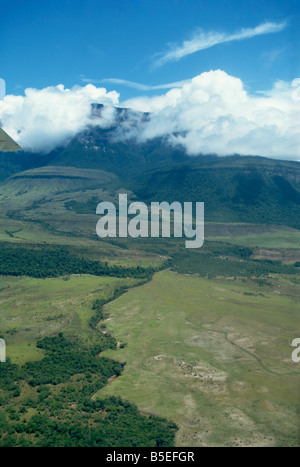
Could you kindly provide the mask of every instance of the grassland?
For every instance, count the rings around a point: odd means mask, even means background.
[[[140,410],[162,416],[172,420],[179,426],[177,446],[266,446],[299,445],[299,394],[300,374],[299,367],[291,361],[291,342],[296,337],[300,310],[298,302],[299,278],[279,276],[269,278],[268,284],[262,287],[250,279],[231,280],[226,278],[211,280],[164,271],[155,275],[152,282],[132,290],[105,307],[110,316],[105,324],[118,341],[128,345],[121,349],[105,351],[104,355],[127,363],[124,374],[99,391],[94,397],[99,398],[109,395],[119,395],[137,404]]]
[[[226,237],[226,242],[233,244],[240,245],[245,245],[251,247],[261,247],[281,249],[285,249],[289,248],[298,249],[300,248],[300,232],[295,230],[296,231],[286,231],[282,230],[277,232],[269,232],[260,234],[252,235],[247,235],[232,237],[233,236]],[[219,241],[224,240],[224,237],[210,237],[210,240]]]
[[[300,375],[299,366],[291,361],[291,341],[299,335],[299,275],[294,263],[300,260],[300,233],[294,227],[241,223],[206,223],[206,238],[204,248],[194,253],[186,250],[181,239],[98,239],[95,233],[97,200],[115,200],[122,185],[117,177],[106,173],[52,167],[15,175],[0,185],[0,241],[28,248],[41,248],[58,245],[68,248],[71,252],[95,261],[100,260],[126,267],[162,267],[169,258],[171,266],[179,272],[163,271],[156,274],[151,282],[141,286],[137,279],[75,275],[57,278],[37,279],[26,277],[0,276],[0,302],[1,334],[7,342],[7,355],[14,364],[43,360],[44,350],[35,346],[37,340],[63,332],[67,338],[80,338],[88,347],[97,344],[97,332],[88,325],[95,312],[92,307],[95,300],[110,299],[117,288],[137,286],[104,307],[109,317],[98,325],[98,331],[104,325],[118,342],[118,349],[106,350],[103,355],[127,363],[123,374],[94,394],[94,400],[101,400],[106,396],[119,396],[134,403],[146,414],[153,414],[167,418],[179,426],[176,440],[177,446],[263,446],[300,445],[299,416],[299,395]],[[253,259],[272,260],[254,262]],[[18,403],[22,405],[22,393]]]
[[[111,297],[116,288],[123,285],[130,286],[140,283],[135,279],[121,279],[110,277],[98,277],[87,275],[74,276],[50,279],[37,279],[26,277],[15,277],[1,276],[0,299],[1,333],[5,339],[7,346],[7,355],[13,363],[23,364],[27,361],[43,359],[43,351],[35,347],[36,340],[62,332],[66,335],[80,336],[88,341],[96,338],[89,325],[89,321],[95,313],[92,309],[93,302],[97,299],[106,299]]]

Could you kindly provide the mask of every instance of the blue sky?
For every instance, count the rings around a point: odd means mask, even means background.
[[[300,46],[300,0],[66,0],[0,0],[1,19],[0,40],[0,77],[6,81],[6,96],[0,91],[0,122],[4,129],[25,149],[44,152],[50,151],[58,145],[67,144],[75,134],[95,124],[107,127],[113,124],[116,106],[126,106],[138,111],[151,113],[150,121],[145,125],[132,124],[132,132],[121,137],[133,137],[141,141],[156,137],[166,137],[171,144],[183,146],[190,156],[203,153],[257,155],[282,159],[300,160]],[[107,104],[106,111],[97,122],[91,119],[91,104],[95,102]]]
[[[67,87],[98,81],[109,90],[116,89],[124,100],[145,93],[149,95],[157,94],[158,90],[140,90],[114,82],[101,82],[105,79],[118,79],[153,86],[189,79],[206,71],[220,69],[241,79],[249,92],[270,89],[276,80],[290,81],[300,75],[300,30],[299,26],[300,4],[299,0],[253,0],[249,1],[239,0],[78,0],[18,0],[0,0],[0,8],[2,19],[0,34],[0,53],[1,61],[0,76],[5,79],[8,94],[22,94],[26,87],[42,88],[62,83]],[[190,42],[198,38],[226,38],[215,45],[172,60],[163,58],[172,50],[182,50],[184,42]],[[269,31],[251,36],[254,29],[270,23]],[[245,29],[250,31],[250,37],[230,40],[232,36],[240,36]]]

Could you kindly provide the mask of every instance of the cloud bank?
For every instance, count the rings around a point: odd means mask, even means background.
[[[40,90],[27,89],[24,96],[7,95],[0,103],[0,118],[3,127],[24,149],[43,152],[48,152],[56,147],[67,143],[75,134],[91,125],[110,127],[115,123],[116,106],[126,107],[135,111],[151,112],[146,119],[140,118],[136,112],[125,112],[125,121],[119,125],[117,134],[119,138],[134,138],[141,142],[156,137],[162,137],[175,146],[180,145],[191,155],[215,153],[222,156],[234,154],[263,156],[291,160],[300,160],[300,79],[296,79],[291,83],[278,81],[270,91],[253,95],[247,93],[241,80],[221,70],[216,70],[201,74],[159,95],[151,97],[141,96],[119,104],[119,95],[116,91],[108,92],[91,84],[81,87],[66,89],[61,85]],[[91,118],[91,103],[107,104],[99,119]]]
[[[232,34],[221,33],[213,31],[208,32],[198,31],[194,34],[192,38],[183,42],[182,45],[173,45],[165,52],[157,54],[157,57],[154,62],[154,67],[159,67],[171,61],[177,61],[188,55],[192,54],[199,51],[207,49],[219,44],[248,39],[261,35],[279,32],[285,29],[287,25],[287,22],[276,23],[270,22],[266,22],[254,28],[244,28],[237,32]]]
[[[5,131],[26,150],[37,152],[48,152],[61,145],[66,145],[74,135],[88,126],[96,124],[105,127],[110,126],[114,119],[114,107],[118,102],[119,95],[116,91],[108,92],[103,88],[98,88],[91,84],[82,87],[76,86],[71,89],[67,89],[62,85],[48,87],[40,90],[31,88],[25,89],[25,96],[7,95],[0,103],[0,121]],[[96,102],[107,104],[107,109],[102,115],[102,120],[94,121],[91,117],[91,104]]]
[[[178,89],[173,89],[162,95],[150,98],[144,97],[129,100],[123,104],[136,110],[151,112],[151,118],[138,135],[140,141],[155,137],[167,137],[170,143],[174,145],[182,145],[190,155],[214,153],[220,155],[238,154],[245,155],[258,155],[283,159],[300,160],[300,91],[300,80],[296,79],[291,83],[278,81],[270,92],[250,96],[246,91],[241,80],[220,70],[203,73]]]

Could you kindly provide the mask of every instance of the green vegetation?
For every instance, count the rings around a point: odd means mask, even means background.
[[[261,260],[251,259],[253,252],[250,248],[232,245],[227,243],[222,243],[206,242],[204,247],[198,251],[194,251],[180,252],[175,254],[170,262],[172,269],[183,274],[198,274],[210,278],[221,276],[236,276],[249,278],[254,277],[258,278],[272,274],[297,274],[298,271],[295,269],[295,265],[286,265],[279,261]]]
[[[44,352],[44,357],[39,361],[29,361],[21,366],[9,362],[1,364],[0,381],[0,446],[71,447],[130,446],[171,446],[174,442],[174,436],[177,429],[175,424],[158,417],[147,417],[140,415],[136,406],[117,398],[112,397],[99,402],[92,401],[91,397],[94,392],[121,374],[124,364],[99,355],[107,348],[116,349],[117,343],[110,334],[97,331],[97,322],[105,317],[101,312],[103,304],[110,299],[97,299],[92,308],[97,312],[90,321],[90,327],[98,336],[87,346],[82,339],[74,337],[66,339],[62,333],[37,341],[37,348]],[[125,288],[115,289],[112,299],[124,293]]]
[[[174,421],[180,427],[176,437],[176,446],[299,446],[299,392],[300,372],[298,367],[291,359],[291,341],[297,336],[296,325],[299,321],[299,276],[270,275],[266,280],[221,278],[215,280],[163,271],[155,275],[152,281],[127,293],[103,308],[110,320],[104,321],[108,329],[119,341],[128,343],[126,347],[117,351],[106,350],[103,355],[127,362],[124,374],[96,393],[95,401],[110,396],[121,396],[136,404],[142,411],[163,416]]]
[[[63,151],[48,156],[44,161],[44,167],[40,167],[35,158],[28,156],[31,165],[36,164],[35,168],[28,170],[21,166],[22,161],[18,160],[14,171],[20,170],[4,180],[0,185],[0,199],[3,209],[19,212],[17,218],[28,218],[28,213],[24,217],[24,208],[34,211],[34,219],[56,228],[57,215],[70,219],[72,215],[83,216],[94,216],[98,202],[105,200],[114,200],[120,189],[145,202],[158,201],[204,201],[206,222],[273,224],[288,226],[299,229],[300,206],[299,163],[252,157],[243,157],[235,156],[223,158],[212,156],[190,158],[180,151],[167,146],[161,141],[151,142],[141,145],[117,142],[112,139],[109,131],[91,129],[82,142],[76,139]],[[9,165],[4,155],[2,155],[2,165]],[[47,212],[51,218],[50,224],[44,217]],[[91,148],[87,143],[88,138],[92,140]]]
[[[250,247],[262,247],[279,249],[283,249],[288,248],[296,250],[296,249],[300,249],[300,232],[296,230],[294,231],[286,231],[282,230],[284,231],[259,233],[255,235],[251,234],[240,236],[239,235],[233,236],[226,236],[223,240],[229,243],[233,244],[242,245],[246,245]],[[211,240],[222,241],[222,238],[223,237],[211,237]],[[297,254],[295,250],[294,253]]]
[[[299,445],[299,369],[291,360],[291,343],[299,326],[300,203],[299,164],[261,158],[204,156],[192,158],[158,140],[143,144],[115,141],[111,130],[100,130],[95,127],[73,139],[69,146],[44,156],[22,153],[0,154],[0,291],[1,335],[6,341],[9,361],[0,367],[0,446],[173,446],[266,446]],[[183,238],[133,239],[129,238],[99,239],[96,235],[96,205],[103,200],[117,202],[119,192],[127,192],[129,201],[205,201],[205,244],[199,251],[185,250]]]
[[[70,274],[91,274],[97,276],[133,277],[140,278],[149,278],[155,270],[149,268],[147,269],[138,266],[134,268],[126,268],[115,265],[109,265],[105,262],[94,261],[73,255],[66,249],[62,248],[53,248],[33,249],[27,248],[6,246],[2,245],[0,252],[0,274],[5,275],[27,275],[33,277],[43,278],[48,277],[57,277]]]
[[[175,200],[183,202],[187,200],[195,202],[202,200],[205,204],[205,216],[207,222],[235,222],[271,224],[277,224],[300,228],[299,220],[300,216],[300,190],[298,181],[291,173],[299,174],[299,164],[292,163],[268,161],[262,158],[245,158],[234,157],[230,158],[191,158],[192,160],[166,168],[145,172],[140,178],[138,191],[135,187],[138,198],[147,201],[159,201],[163,200],[171,202]],[[133,190],[134,182],[131,186]]]
[[[112,360],[95,356],[108,347],[114,347],[116,343],[110,338],[106,338],[106,344],[95,348],[85,348],[78,339],[68,340],[61,334],[38,341],[37,346],[45,351],[45,357],[40,362],[29,362],[20,368],[10,363],[2,364],[0,376],[1,393],[0,424],[0,446],[71,447],[132,446],[169,446],[173,444],[176,425],[160,418],[141,416],[135,406],[118,398],[111,397],[99,402],[92,401],[91,396],[93,392],[106,384],[108,379],[120,375],[123,365]]]
[[[41,360],[44,354],[43,350],[36,347],[35,342],[43,338],[55,336],[62,331],[67,338],[77,336],[84,341],[85,345],[96,345],[102,338],[102,333],[94,333],[95,328],[90,326],[91,320],[97,313],[96,304],[100,302],[105,303],[121,290],[143,283],[145,279],[119,278],[103,276],[76,275],[57,278],[38,279],[29,277],[1,276],[1,333],[7,343],[7,355],[13,362],[22,365],[29,361]]]

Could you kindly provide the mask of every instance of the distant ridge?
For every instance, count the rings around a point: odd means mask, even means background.
[[[76,191],[76,195],[68,195],[68,202],[82,214],[93,214],[99,198],[100,189],[103,196],[113,197],[117,190],[122,189],[132,193],[133,197],[146,203],[166,201],[192,202],[201,201],[205,202],[205,218],[207,222],[268,224],[283,225],[300,229],[300,163],[282,160],[275,160],[264,157],[234,155],[222,157],[213,154],[209,155],[188,156],[182,147],[170,145],[165,138],[156,138],[141,142],[134,138],[126,137],[126,131],[139,122],[146,122],[150,115],[125,109],[117,109],[113,125],[107,129],[94,125],[75,135],[68,145],[57,149],[48,154],[37,154],[23,151],[0,153],[0,196],[12,208],[16,201],[20,202],[19,192],[29,208],[30,202],[45,198],[50,202],[58,192],[65,191],[69,193]],[[92,117],[100,119],[104,108],[103,104],[94,104],[91,109]],[[118,137],[125,131],[125,138]]]

